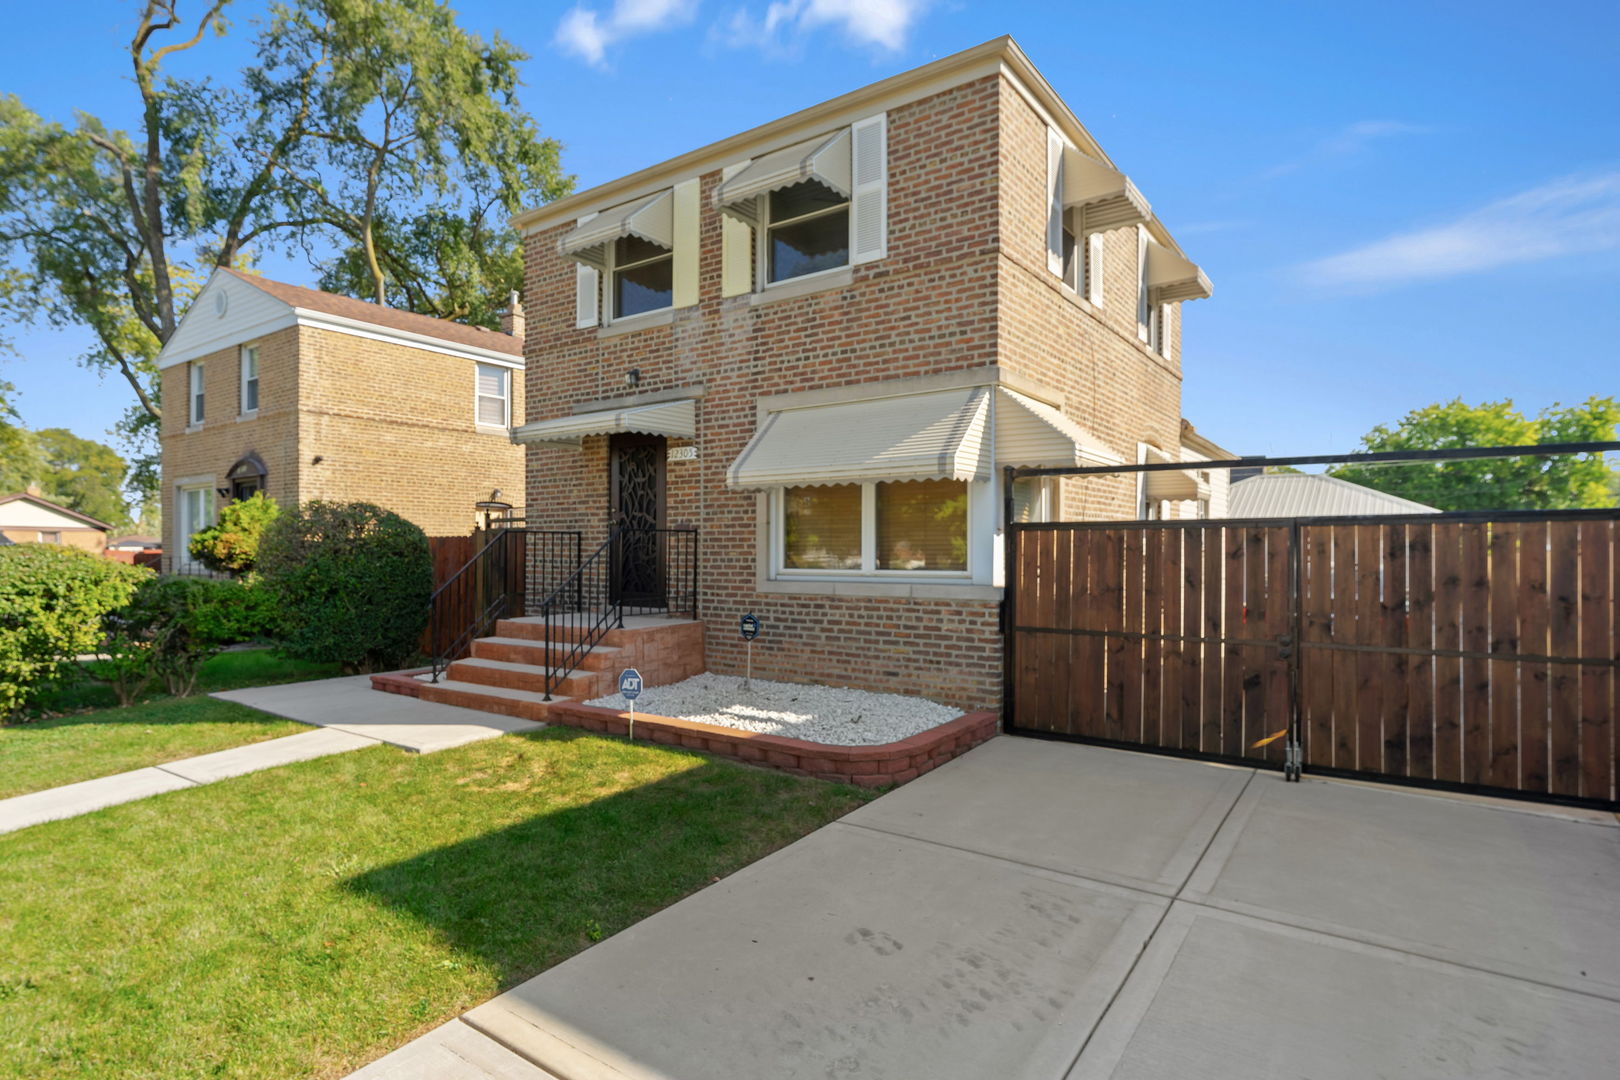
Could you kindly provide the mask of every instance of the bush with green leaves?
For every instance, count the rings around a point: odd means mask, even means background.
[[[340,664],[346,673],[396,669],[416,653],[427,620],[433,584],[432,564],[427,539],[421,529],[398,515],[367,502],[339,503],[316,500],[284,513],[266,532],[259,553],[259,571],[279,610],[280,651],[293,658]]]
[[[276,500],[266,497],[261,490],[249,498],[232,503],[220,509],[216,523],[193,534],[188,544],[189,555],[215,572],[242,574],[255,570],[262,534],[282,513]]]
[[[70,669],[77,655],[96,651],[102,639],[102,617],[124,605],[142,582],[151,579],[151,571],[60,545],[23,544],[0,547],[0,717],[16,713]]]
[[[239,637],[238,623],[245,586],[230,580],[188,577],[157,578],[141,585],[124,609],[107,620],[133,639],[148,644],[152,674],[163,682],[167,692],[178,697],[193,693],[201,665]]]

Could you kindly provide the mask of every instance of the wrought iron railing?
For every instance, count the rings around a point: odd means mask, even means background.
[[[430,604],[428,637],[434,683],[451,663],[465,655],[474,639],[488,634],[500,619],[523,616],[526,595],[545,595],[579,565],[582,548],[582,534],[578,532],[504,528],[488,534],[484,546],[434,591]]]

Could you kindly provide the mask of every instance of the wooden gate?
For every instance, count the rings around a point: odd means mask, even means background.
[[[1616,513],[1600,511],[1280,521],[1088,522],[1013,526],[1007,539],[1007,730],[1276,767],[1298,761],[1304,770],[1608,805],[1616,804],[1620,565]]]

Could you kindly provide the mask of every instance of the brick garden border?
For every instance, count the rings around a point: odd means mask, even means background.
[[[996,712],[973,712],[903,740],[885,744],[860,746],[831,745],[637,712],[636,719],[637,738],[659,744],[699,750],[799,775],[869,787],[904,784],[996,735],[999,717]],[[628,712],[570,702],[556,702],[549,705],[546,720],[605,734],[626,735],[629,725]]]

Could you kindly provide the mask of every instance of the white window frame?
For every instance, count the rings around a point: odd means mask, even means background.
[[[473,383],[473,412],[476,427],[490,431],[507,431],[511,424],[511,407],[512,385],[511,369],[501,365],[476,362]],[[492,396],[481,393],[479,383],[486,367],[501,376],[502,388],[503,419],[500,425],[491,424],[480,419],[481,412],[479,406],[484,399]]]
[[[838,275],[847,275],[853,265],[854,229],[853,199],[846,197],[842,205],[846,218],[846,260],[844,264],[819,271],[779,280],[770,279],[770,232],[774,224],[790,224],[836,213],[840,207],[831,207],[777,223],[770,221],[770,192],[758,196],[756,219],[760,224],[753,230],[755,247],[756,281],[761,282],[761,292],[780,287],[791,287],[803,282],[812,281]]]
[[[672,280],[670,304],[631,315],[619,315],[618,310],[614,276],[619,268],[617,264],[617,240],[605,246],[602,271],[598,275],[598,309],[601,314],[601,325],[605,326],[620,322],[632,322],[639,319],[655,317],[674,309],[674,296],[675,248],[665,249],[666,254],[655,259],[649,259],[627,265],[627,269],[666,259],[670,260]]]
[[[201,362],[193,361],[188,366],[188,427],[194,428],[203,426],[206,414],[206,388],[204,372],[204,366]]]
[[[62,530],[37,530],[37,542],[42,543],[56,544],[58,545],[62,544]]]
[[[261,387],[259,369],[259,349],[255,344],[240,348],[239,415],[245,418],[257,416],[261,402]],[[248,389],[251,382],[253,390],[254,402],[252,409],[247,407]]]
[[[1058,480],[1054,477],[1026,477],[1016,480],[1014,484],[1027,484],[1035,486],[1037,492],[1033,505],[1032,516],[1029,522],[1020,522],[1020,524],[1034,524],[1054,522],[1060,519],[1058,512],[1059,505]]]
[[[196,567],[201,565],[189,553],[189,540],[196,533],[215,523],[217,510],[214,499],[216,494],[213,479],[203,481],[183,481],[176,485],[177,506],[176,523],[176,557],[184,567]],[[198,493],[198,501],[204,520],[200,524],[192,519],[187,507],[190,493]]]
[[[824,570],[789,568],[785,567],[785,488],[775,488],[769,493],[770,505],[770,572],[772,577],[781,580],[847,581],[852,580],[885,581],[964,582],[973,580],[978,541],[974,527],[979,485],[970,480],[966,484],[968,502],[964,512],[967,544],[964,571],[882,570],[876,568],[877,552],[876,481],[861,482],[861,511],[862,565],[860,569]]]
[[[1137,229],[1138,245],[1137,306],[1138,338],[1145,344],[1150,342],[1151,300],[1146,276],[1147,260],[1147,235],[1139,225]]]

